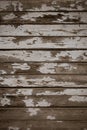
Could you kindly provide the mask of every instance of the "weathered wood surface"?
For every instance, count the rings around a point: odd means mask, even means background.
[[[33,120],[37,120],[35,121],[42,120],[54,120],[60,121],[62,120],[67,121],[71,120],[70,121],[76,120],[74,121],[87,121],[87,109],[83,108],[79,109],[80,108],[67,108],[69,109],[65,108],[4,108],[6,109],[2,108],[0,110],[0,120],[4,120],[2,121],[7,120],[31,120],[29,121]]]
[[[87,63],[28,63],[24,62],[26,63],[0,63],[0,74],[4,74],[2,75],[7,74],[87,74]]]
[[[73,107],[72,106],[78,107],[76,106],[82,107],[80,106],[85,107],[87,106],[87,89],[77,88],[69,89],[71,88],[42,88],[44,89],[40,88],[36,88],[38,89],[32,88],[32,89],[30,88],[26,89],[28,88],[23,89],[25,88],[18,88],[20,89],[14,88],[1,88],[0,91],[0,107],[60,107],[65,106],[65,107],[69,106]]]
[[[16,96],[0,95],[0,107],[4,108],[9,107],[74,107],[72,106],[77,107],[87,107],[87,95],[86,93],[86,97],[85,95],[81,96],[77,96],[65,95],[60,95],[62,94],[55,96],[57,95],[41,96],[42,95],[38,96],[18,96],[18,93]],[[85,90],[86,92],[87,94],[87,91],[87,90]]]
[[[68,95],[73,96],[87,96],[87,88],[83,89],[84,88],[61,88],[63,87],[59,88],[50,88],[44,87],[43,89],[41,88],[35,88],[37,89],[33,88],[1,88],[0,91],[0,95],[3,96],[18,96],[16,95],[21,96],[60,96],[58,95],[66,96],[70,96]]]
[[[87,49],[87,37],[67,37],[69,36],[65,37],[55,37],[57,36],[51,37],[28,37],[30,36],[23,37],[25,36],[20,37],[16,36],[18,37],[0,37],[0,49]]]
[[[20,121],[16,120],[17,121],[13,120],[6,120],[8,121],[3,120],[5,121],[0,121],[0,130],[86,130],[87,128],[87,121],[55,121],[51,120],[50,122],[49,120],[43,121],[45,120],[41,121],[29,121],[31,120],[27,121],[29,120]]]
[[[45,85],[47,87],[87,87],[87,75],[2,75],[4,76],[0,76],[0,87],[43,87],[44,89]]]
[[[15,23],[22,23],[20,24],[25,23],[30,23],[34,24],[39,23],[43,24],[48,23],[52,24],[55,23],[76,23],[74,24],[79,23],[87,23],[87,12],[0,12],[0,22],[3,23],[7,23],[5,24],[10,23],[8,24]]]
[[[70,25],[64,25],[66,24],[58,25],[48,25],[50,26],[46,25],[28,25],[30,24],[22,25],[19,24],[17,25],[12,24],[13,25],[0,25],[0,36],[87,36],[87,25],[81,25],[83,24],[79,25],[74,25],[76,24]]]
[[[36,50],[26,50],[28,51],[24,50],[13,50],[7,51],[7,50],[5,51],[0,51],[0,62],[31,62],[29,61],[34,62],[87,62],[87,51],[85,50],[78,50],[78,51],[76,50],[72,51],[74,50],[60,51],[61,50],[56,51],[44,50],[46,51]]]
[[[64,11],[68,10],[72,11],[71,10],[75,11],[80,10],[82,11],[87,10],[87,1],[85,0],[35,0],[29,1],[31,0],[24,0],[26,1],[22,0],[11,0],[13,1],[9,0],[1,0],[0,3],[0,11],[59,11],[64,10]]]

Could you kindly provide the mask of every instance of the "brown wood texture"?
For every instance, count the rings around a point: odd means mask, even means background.
[[[4,75],[2,76],[1,74],[0,79],[0,87],[44,87],[42,88],[47,87],[87,87],[87,75]]]
[[[28,51],[24,50],[12,50],[8,51],[10,50],[2,51],[1,49],[0,54],[0,60],[1,64],[3,62],[87,62],[87,51],[85,50],[65,50],[67,51],[63,50],[65,51],[61,50],[63,51],[59,50],[51,50],[53,51],[48,50],[42,51],[44,50],[26,50]]]
[[[22,24],[24,25],[16,24],[18,25],[12,24],[13,25],[8,24],[10,25],[0,25],[0,36],[62,36],[60,35],[65,36],[87,36],[87,25],[81,25],[83,24],[77,25],[76,24],[70,25],[61,24],[59,25],[48,25],[50,26],[46,25],[42,24],[44,25],[36,25]]]
[[[83,108],[79,109],[80,108],[67,108],[69,109],[63,108],[9,108],[9,109],[7,108],[3,109],[5,108],[1,108],[0,111],[0,115],[1,119],[0,120],[9,120],[7,119],[12,120],[37,120],[37,121],[44,120],[55,120],[60,121],[62,120],[67,121],[69,120],[74,121],[72,120],[79,121],[83,121],[87,120],[87,109]],[[52,118],[53,117],[55,118]]]
[[[58,62],[54,63],[50,62],[51,63],[42,62],[44,63],[25,63],[27,62],[22,63],[18,63],[14,62],[16,63],[0,63],[0,74],[14,74],[12,75],[17,74],[39,74],[37,75],[41,74],[45,75],[43,74],[87,74],[87,63],[56,63]]]
[[[0,0],[0,130],[87,130],[87,1],[85,0]]]
[[[5,121],[5,119],[3,123],[3,121],[0,121],[0,130],[9,130],[7,129],[12,130],[17,129],[22,130],[26,130],[24,129],[29,130],[29,129],[32,130],[45,130],[43,129],[48,130],[83,130],[81,129],[85,130],[87,127],[87,122],[85,121],[47,121],[49,120],[43,121],[45,120],[41,121],[42,120],[38,121],[32,121],[28,120],[30,121],[26,120],[21,121],[19,120],[11,120],[7,121],[9,120]]]
[[[26,37],[24,36],[7,37],[3,36],[5,37],[0,37],[0,49],[6,49],[4,50],[9,49],[86,49],[87,47],[87,37],[71,37],[67,36],[67,37],[62,36],[60,37],[56,36],[48,37],[50,36],[46,37],[48,36],[44,37],[33,37],[29,36],[31,37],[27,36]]]
[[[0,20],[1,18],[0,22],[3,23],[7,23],[5,24],[10,23],[8,24],[14,23],[18,23],[22,24],[26,23],[34,24],[38,23],[36,24],[51,24],[64,23],[68,23],[66,24],[72,23],[76,23],[74,24],[79,23],[86,24],[87,22],[87,12],[1,12],[0,15]]]
[[[67,11],[67,10],[71,11],[75,11],[79,10],[82,11],[86,11],[87,9],[87,1],[85,0],[35,0],[29,1],[31,0],[24,0],[26,1],[22,0],[1,0],[0,3],[0,11],[63,11],[61,10]]]

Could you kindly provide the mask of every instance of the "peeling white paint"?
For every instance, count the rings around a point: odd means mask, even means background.
[[[50,63],[52,64],[48,63],[44,63],[38,70],[39,71],[42,73],[46,73],[44,74],[51,73],[55,73],[55,66],[57,66],[57,63]]]
[[[14,69],[18,69],[25,70],[29,70],[30,68],[30,66],[26,63],[14,63],[12,64],[13,68]]]
[[[61,67],[65,68],[64,69],[72,71],[72,70],[76,70],[77,68],[78,67],[74,67],[74,66],[67,63],[62,63],[64,64],[60,64],[57,66]]]
[[[8,73],[4,70],[0,70],[0,74],[6,74]]]
[[[21,75],[16,77],[14,76],[10,76],[12,77],[8,76],[7,78],[7,76],[3,78],[4,77],[0,77],[0,84],[4,86],[6,85],[12,87],[17,86],[30,87],[28,86],[37,87],[38,85],[42,86],[46,86],[44,85],[53,87],[57,86],[58,88],[58,86],[65,87],[71,87],[69,86],[73,87],[80,86],[78,87],[83,87],[87,86],[87,83],[82,84],[78,84],[74,82],[66,81],[58,81],[54,78],[49,76],[45,76],[37,78],[32,76],[32,78],[30,77],[26,78],[28,77],[24,76]],[[71,81],[71,76],[70,79]]]
[[[21,128],[11,126],[7,128],[9,129],[7,130],[19,130]]]
[[[27,112],[28,112],[30,116],[36,116],[40,110],[39,108],[28,108]]]
[[[50,48],[85,48],[87,47],[86,40],[87,38],[83,37],[83,38],[79,37],[75,37],[75,38],[72,37],[66,38],[61,39],[63,40],[55,39],[54,42],[50,39],[51,40],[45,40],[45,38],[39,37],[32,37],[26,38],[22,40],[21,39],[16,42],[13,42],[17,40],[17,38],[15,37],[0,37],[0,47],[1,49],[16,48],[14,49],[21,48],[47,48],[45,47]]]
[[[12,13],[8,14],[4,16],[3,15],[3,20],[10,20],[15,18],[17,17],[13,14],[15,13]]]
[[[55,120],[57,118],[54,116],[49,115],[48,117],[47,115],[47,119],[51,120]]]
[[[87,89],[66,89],[63,91],[55,91],[57,92],[48,91],[40,92],[36,93],[37,97],[39,95],[87,95]]]
[[[25,99],[23,101],[28,108],[29,106],[32,107],[34,106],[34,102],[33,99],[32,99],[25,97]]]
[[[69,98],[69,101],[76,102],[87,102],[87,97],[81,96],[73,96]]]
[[[0,98],[0,102],[1,106],[10,105],[11,105],[11,103],[10,99],[5,96]]]
[[[40,101],[36,104],[37,108],[39,106],[45,106],[43,107],[47,106],[50,106],[52,104],[50,103],[44,99]]]
[[[56,52],[55,56],[53,56],[52,51],[0,51],[0,57],[4,57],[3,58],[5,57],[9,59],[6,61],[10,61],[8,60],[13,61],[35,61],[33,62],[38,61],[66,61],[66,60],[71,61],[71,60],[74,61],[85,61],[87,60],[86,51],[82,50],[83,51],[79,50],[81,51],[62,51]],[[28,69],[28,66],[27,65],[23,65],[22,67],[23,69],[26,68]],[[67,56],[67,60],[66,58]],[[64,59],[65,57],[65,60]]]
[[[10,36],[10,35],[14,36],[18,35],[19,36],[62,36],[60,35],[65,36],[70,36],[68,35],[73,36],[79,35],[77,36],[83,36],[87,35],[87,25],[79,25],[81,26],[77,25],[71,25],[73,26],[69,25],[64,25],[66,24],[62,25],[48,25],[50,26],[46,25],[31,25],[25,24],[27,25],[20,25],[16,27],[13,25],[0,25],[0,35],[2,36],[7,35],[5,36]]]
[[[19,90],[15,93],[18,95],[23,94],[21,95],[26,95],[26,96],[34,94],[33,93],[33,89],[17,89]]]

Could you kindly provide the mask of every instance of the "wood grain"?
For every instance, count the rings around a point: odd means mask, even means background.
[[[13,25],[0,25],[0,36],[87,36],[87,25],[74,25],[76,24],[70,25],[64,25],[66,24],[58,25],[48,25],[50,26],[46,25],[28,25],[30,24],[22,25],[17,25],[11,24]]]
[[[87,96],[87,88],[61,88],[63,87],[59,88],[54,88],[44,87],[43,89],[41,88],[1,88],[0,91],[0,96],[21,96],[19,97],[24,96],[38,96],[36,97],[41,96],[60,96],[58,95],[65,96]]]
[[[42,88],[47,87],[87,87],[87,75],[2,75],[4,76],[0,76],[0,87],[44,87]]]
[[[0,62],[31,62],[29,61],[34,62],[87,62],[87,51],[85,50],[79,50],[77,51],[78,50],[71,51],[73,50],[61,51],[52,51],[46,50],[48,51],[44,50],[46,51],[35,50],[31,51],[33,50],[13,50],[7,51],[7,50],[5,51],[0,51]]]
[[[46,120],[44,121],[49,120],[66,121],[70,120],[71,121],[75,120],[76,121],[87,121],[87,109],[83,108],[79,109],[80,108],[67,108],[69,109],[65,108],[13,108],[15,109],[11,108],[4,108],[6,109],[1,108],[0,111],[0,118],[1,116],[0,120],[4,121],[5,120],[31,120],[29,121],[34,120],[38,121],[42,120]],[[52,119],[50,118],[55,117]]]
[[[86,95],[80,96],[63,95],[59,94],[61,95],[59,95],[55,96],[57,95],[41,96],[42,95],[38,96],[21,96],[15,95],[17,96],[3,95],[5,96],[1,95],[3,96],[0,95],[0,106],[1,108],[14,107],[34,107],[38,108],[38,107],[42,108],[42,107],[46,108],[51,107],[56,107],[54,108],[59,107],[87,107],[87,94]],[[87,93],[87,89],[86,91],[85,89],[86,93]]]
[[[0,121],[0,130],[9,130],[7,129],[12,130],[16,129],[23,130],[30,130],[28,129],[33,130],[45,130],[43,129],[48,130],[85,130],[87,127],[87,121],[48,121],[50,120],[43,121],[45,120],[41,121],[30,121],[26,120],[22,121],[18,120],[20,121],[16,120],[9,120],[5,121],[5,119],[3,123],[3,121]]]
[[[21,36],[16,36],[14,37],[0,37],[0,49],[39,49],[37,50],[42,49],[87,49],[87,37],[63,37],[64,36],[59,37],[53,36],[55,37],[33,37],[25,36],[19,37]]]
[[[13,74],[11,75],[18,74],[36,74],[40,75],[38,74],[44,74],[42,75],[47,74],[87,74],[87,63],[45,63],[47,62],[43,63],[29,63],[23,62],[25,63],[0,63],[0,74]]]
[[[64,0],[66,1],[62,0],[35,0],[29,1],[31,0],[24,0],[26,1],[22,0],[14,0],[16,1],[12,0],[13,1],[7,0],[1,0],[0,3],[0,11],[63,11],[61,10],[68,11],[66,10],[73,11],[71,10],[76,11],[78,10],[83,11],[87,10],[87,4],[86,0],[76,0],[78,1],[72,0]]]
[[[67,23],[67,24],[72,23],[85,23],[86,25],[87,21],[87,12],[0,12],[0,22],[3,23],[7,23],[5,24],[10,23],[8,24],[17,23],[21,23],[19,24],[25,23],[40,24],[48,24]]]

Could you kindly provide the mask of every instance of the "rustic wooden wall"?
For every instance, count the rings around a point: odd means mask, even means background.
[[[87,130],[87,1],[85,0],[0,0],[0,130]]]

